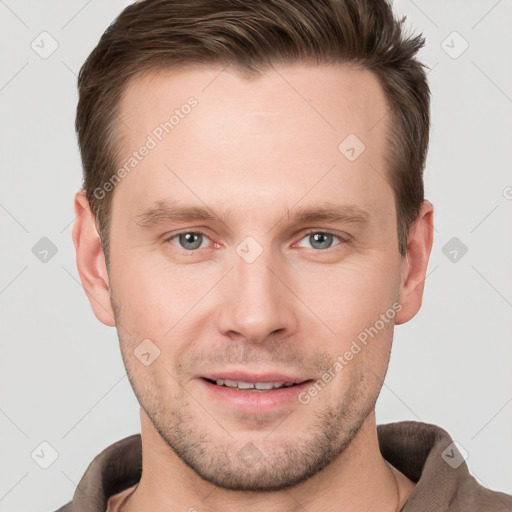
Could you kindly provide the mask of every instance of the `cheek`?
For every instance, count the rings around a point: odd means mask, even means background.
[[[111,279],[113,292],[120,312],[125,322],[133,329],[146,336],[161,337],[183,318],[205,292],[209,281],[208,276],[201,271],[196,271],[192,274],[189,270],[163,262],[160,257],[158,261],[152,261],[151,255],[140,255],[135,251],[128,251],[125,255],[117,260],[112,259],[112,272]]]
[[[398,298],[398,286],[399,268],[395,262],[383,260],[382,255],[358,261],[346,262],[338,266],[324,267],[312,267],[307,271],[302,271],[298,280],[298,295],[309,310],[304,313],[317,324],[318,317],[325,326],[326,338],[332,339],[330,352],[343,350],[362,332],[376,323],[382,314],[388,312]],[[392,322],[388,320],[384,328],[379,329],[384,337]],[[307,331],[312,328],[314,322],[304,322]],[[390,311],[389,316],[393,318],[395,311]]]

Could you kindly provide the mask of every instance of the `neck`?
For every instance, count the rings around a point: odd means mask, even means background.
[[[387,462],[380,454],[374,412],[367,417],[361,428],[345,451],[331,464],[305,482],[294,487],[270,493],[232,491],[217,487],[201,479],[192,469],[185,465],[160,436],[145,413],[141,409],[141,429],[143,460],[141,480],[127,501],[123,512],[134,512],[142,510],[190,510],[234,512],[242,509],[246,512],[266,511],[271,512],[295,512],[307,510],[311,512],[374,512],[398,512],[401,508],[415,485],[410,480]]]

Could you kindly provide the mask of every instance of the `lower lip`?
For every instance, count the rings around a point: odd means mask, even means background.
[[[288,405],[294,401],[298,403],[298,395],[310,385],[311,381],[307,381],[297,385],[270,390],[240,390],[224,386],[214,384],[201,377],[202,384],[215,399],[235,410],[240,412],[253,413],[259,413],[273,411]]]

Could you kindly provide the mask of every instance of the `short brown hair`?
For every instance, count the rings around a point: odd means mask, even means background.
[[[144,72],[184,68],[191,65],[229,65],[242,74],[257,75],[275,64],[349,64],[374,73],[384,91],[390,115],[387,121],[387,136],[389,147],[387,158],[389,182],[394,192],[397,214],[397,227],[400,255],[405,256],[409,228],[416,219],[424,199],[423,174],[428,145],[430,116],[430,93],[423,65],[414,57],[425,42],[421,36],[404,36],[403,20],[396,19],[386,0],[142,0],[128,6],[107,29],[81,69],[78,77],[79,99],[76,118],[76,126],[84,173],[84,187],[91,209],[95,215],[108,265],[108,245],[112,191],[99,200],[95,191],[112,178],[120,161],[120,99],[130,80]]]

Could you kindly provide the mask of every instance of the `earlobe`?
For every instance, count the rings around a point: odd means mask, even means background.
[[[402,281],[399,296],[399,302],[403,307],[396,316],[396,325],[401,324],[406,322],[415,316],[421,307],[426,273],[433,242],[433,205],[428,201],[424,201],[417,219],[411,227],[409,233],[407,251],[402,263]]]
[[[79,276],[94,313],[101,322],[109,326],[115,326],[115,320],[110,299],[109,280],[105,262],[105,258],[100,238],[96,229],[95,218],[91,211],[84,191],[80,190],[75,196],[74,206],[75,212],[75,218],[72,235],[76,253],[76,259]]]

